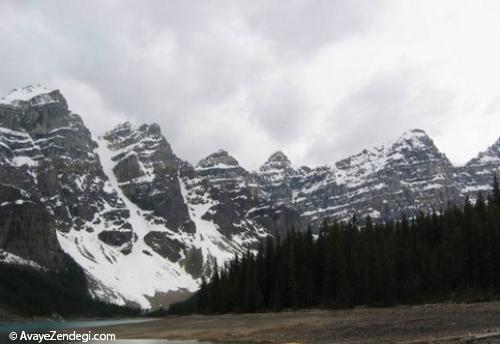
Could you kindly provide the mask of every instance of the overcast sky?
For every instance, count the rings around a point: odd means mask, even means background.
[[[371,146],[395,139],[406,129],[423,128],[454,163],[461,164],[494,142],[500,135],[500,1],[416,1],[335,0],[317,1],[296,0],[228,1],[97,1],[17,1],[0,0],[0,93],[5,94],[14,87],[37,83],[60,89],[74,112],[79,113],[96,136],[127,119],[136,123],[158,122],[177,155],[193,163],[219,148],[227,149],[248,169],[255,169],[275,150],[284,150],[296,166],[330,163]]]

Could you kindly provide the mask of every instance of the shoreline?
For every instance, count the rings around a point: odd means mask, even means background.
[[[99,327],[99,331],[116,334],[118,339],[148,339],[197,340],[217,342],[268,343],[384,343],[402,342],[411,343],[441,342],[445,343],[480,336],[489,337],[488,342],[500,343],[500,301],[465,304],[435,304],[412,306],[399,306],[384,308],[359,308],[351,310],[306,310],[291,312],[243,314],[171,316],[150,322],[104,327]],[[475,342],[486,340],[477,337]]]

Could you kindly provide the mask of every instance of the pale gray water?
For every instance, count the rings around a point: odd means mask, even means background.
[[[145,322],[154,320],[156,319],[139,318],[134,319],[119,319],[97,320],[84,320],[52,321],[48,320],[44,321],[22,322],[0,322],[0,333],[8,333],[14,331],[21,331],[34,332],[42,330],[72,329],[108,326]]]
[[[82,320],[60,321],[45,321],[23,322],[0,322],[0,344],[13,343],[20,343],[24,341],[17,340],[13,341],[9,339],[9,333],[16,332],[18,336],[23,331],[33,333],[47,333],[52,330],[60,330],[75,329],[78,334],[78,329],[89,328],[94,328],[94,333],[99,333],[96,328],[100,327],[136,323],[151,321],[156,319],[143,319],[123,319],[101,320]],[[195,340],[172,341],[166,340],[126,340],[104,341],[87,341],[87,343],[99,343],[103,344],[107,343],[122,344],[214,344],[211,342],[203,342]],[[53,341],[46,341],[43,343],[56,343]],[[81,330],[81,333],[85,333],[87,330]]]

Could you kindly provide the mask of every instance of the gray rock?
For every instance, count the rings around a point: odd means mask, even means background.
[[[152,249],[163,257],[171,261],[172,262],[176,262],[180,260],[182,256],[181,255],[182,249],[184,248],[184,244],[178,240],[170,238],[167,233],[163,232],[159,232],[151,231],[145,236],[144,240]]]
[[[500,179],[500,137],[496,142],[484,151],[479,153],[476,157],[472,159],[464,166],[455,169],[455,178],[462,184],[461,195],[468,195],[472,199],[476,199],[480,191],[485,196],[490,193],[493,177],[496,174]]]
[[[354,215],[361,219],[369,215],[379,221],[386,221],[399,218],[404,214],[409,217],[415,216],[420,211],[429,212],[442,210],[450,202],[461,202],[460,192],[462,187],[459,181],[454,178],[454,168],[448,160],[436,147],[431,139],[421,130],[416,129],[405,133],[396,141],[387,145],[376,147],[339,161],[333,165],[314,168],[302,168],[297,171],[291,168],[282,154],[277,154],[278,163],[274,163],[271,157],[258,172],[259,179],[267,193],[273,195],[275,199],[296,210],[301,214],[301,224],[311,224],[316,227],[326,218],[347,221]]]
[[[305,166],[295,169],[284,152],[276,152],[255,172],[246,171],[228,151],[220,150],[204,158],[194,167],[176,156],[157,124],[133,125],[127,122],[117,126],[95,142],[79,116],[70,112],[66,101],[59,91],[36,85],[17,90],[0,100],[0,250],[34,262],[46,268],[56,270],[63,267],[63,247],[86,270],[92,295],[111,301],[145,306],[144,300],[160,300],[155,295],[176,291],[162,288],[167,275],[185,284],[177,289],[184,291],[202,276],[211,276],[216,265],[220,266],[233,256],[258,247],[260,241],[269,235],[283,237],[290,228],[303,229],[310,225],[316,229],[325,218],[340,220],[370,216],[381,222],[400,218],[403,213],[410,218],[420,212],[440,211],[450,203],[460,204],[466,196],[477,197],[478,192],[490,193],[493,173],[500,174],[500,140],[462,167],[454,167],[438,149],[426,133],[418,129],[407,132],[390,144],[368,149],[333,164],[312,168]],[[123,274],[144,273],[138,268],[149,271],[148,282],[138,281],[132,287]],[[98,275],[100,264],[109,264],[108,276]],[[156,283],[154,289],[147,283]]]
[[[56,263],[63,260],[55,255],[62,253],[56,234],[56,230],[63,233],[73,230],[89,230],[96,221],[124,231],[131,229],[126,220],[128,213],[114,192],[107,192],[105,188],[106,177],[102,171],[98,157],[94,152],[96,144],[79,116],[69,111],[65,100],[58,90],[36,95],[31,99],[20,101],[14,100],[7,104],[0,102],[0,173],[1,187],[15,189],[18,193],[17,197],[10,192],[0,193],[0,211],[3,215],[5,229],[0,236],[0,242],[4,243],[3,249],[44,266],[52,268],[60,268]],[[3,237],[12,231],[15,225],[27,235],[31,233],[37,240],[28,239],[25,250],[11,248],[13,243]],[[12,203],[21,205],[14,207]]]
[[[103,136],[111,150],[121,152],[112,157],[115,164],[113,171],[126,197],[142,209],[151,212],[150,220],[166,226],[171,230],[193,232],[195,227],[188,215],[188,211],[182,196],[178,179],[179,169],[185,163],[175,156],[169,144],[161,134],[159,126],[155,124],[141,126],[135,129],[127,122],[117,127]]]

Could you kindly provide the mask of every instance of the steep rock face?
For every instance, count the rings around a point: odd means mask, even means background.
[[[149,211],[149,220],[159,225],[163,225],[173,231],[179,231],[194,232],[194,223],[190,220],[186,205],[184,204],[178,180],[179,167],[184,163],[175,156],[169,144],[161,134],[159,126],[155,124],[149,125],[143,125],[135,129],[127,122],[104,135],[103,139],[114,154],[112,159],[114,164],[113,171],[119,185],[126,197],[139,206],[142,210]]]
[[[500,177],[500,137],[496,142],[484,151],[479,153],[478,156],[472,159],[464,166],[456,169],[456,177],[462,184],[462,194],[468,194],[472,199],[476,197],[478,192],[487,193],[491,190],[492,179],[494,174]]]
[[[239,213],[239,204],[236,193],[231,195],[223,191],[217,186],[212,185],[206,176],[200,176],[194,171],[184,171],[179,180],[185,202],[188,207],[190,216],[196,226],[196,232],[193,238],[196,244],[197,251],[193,251],[193,258],[200,257],[204,263],[203,270],[198,267],[194,271],[198,276],[202,273],[210,275],[217,260],[219,265],[230,259],[236,254],[241,254],[248,248],[255,247],[260,237],[264,237],[267,232],[261,227],[244,218],[243,214]]]
[[[3,223],[8,233],[17,227],[24,232],[25,249],[24,253],[11,247],[12,243],[8,238],[1,241],[4,250],[19,253],[21,258],[32,259],[41,266],[53,268],[63,263],[57,252],[62,252],[56,239],[56,229],[63,233],[72,230],[94,231],[95,220],[123,227],[125,223],[116,196],[103,190],[105,177],[100,170],[99,161],[92,151],[95,146],[80,117],[69,112],[65,100],[57,90],[49,90],[41,86],[30,86],[22,89],[14,90],[7,96],[0,100],[0,174],[1,186],[9,191],[0,195],[0,200]],[[112,209],[107,209],[107,219],[96,219],[96,215],[107,207]],[[23,206],[13,208],[12,203]]]
[[[238,161],[233,157],[226,151],[221,149],[221,150],[211,154],[205,158],[199,161],[197,165],[198,169],[201,170],[205,169],[209,170],[218,169],[234,169],[242,171],[239,165]]]
[[[23,200],[17,196],[10,202],[4,201],[9,197],[3,197],[3,203],[0,208],[0,262],[9,257],[19,262],[32,262],[27,264],[48,269],[57,270],[64,268],[63,253],[57,239],[55,224],[52,217],[48,212],[44,205],[37,202]],[[16,192],[16,190],[0,186],[0,191],[3,193]],[[8,252],[9,256],[1,254],[3,252]]]
[[[88,277],[93,296],[121,304],[131,303],[150,308],[153,299],[162,293],[192,291],[197,288],[197,280],[188,273],[180,260],[187,260],[173,239],[169,241],[164,237],[172,232],[187,230],[189,223],[186,206],[182,202],[176,171],[170,172],[176,166],[166,153],[170,149],[167,142],[153,142],[159,135],[159,127],[141,128],[136,134],[150,137],[142,142],[144,147],[134,146],[134,141],[141,141],[135,136],[130,138],[131,152],[140,156],[149,154],[146,150],[154,150],[149,161],[138,159],[143,172],[152,172],[160,176],[151,180],[154,186],[140,183],[140,175],[127,177],[127,168],[119,165],[116,176],[108,170],[104,171],[101,161],[114,166],[113,162],[99,157],[98,152],[102,151],[105,158],[112,156],[111,150],[96,143],[78,115],[71,113],[59,91],[37,86],[14,91],[0,101],[0,186],[4,192],[0,193],[0,260],[17,263],[31,262],[42,268],[57,269],[61,264],[64,251],[83,267]],[[185,209],[183,219],[181,211],[170,217],[171,194],[181,200],[180,209]],[[167,192],[170,196],[158,198],[143,189],[144,185],[149,189]],[[127,142],[118,138],[114,144],[117,150],[128,147]],[[144,212],[125,195],[124,191],[145,208]],[[177,195],[166,188],[177,186]],[[165,301],[157,298],[158,305]],[[123,184],[118,186],[117,176]],[[141,177],[150,178],[144,173]],[[168,172],[159,172],[162,168]]]
[[[290,207],[297,209],[301,214],[302,222],[317,224],[326,217],[341,220],[349,220],[353,214],[363,218],[368,215],[383,221],[398,218],[404,213],[408,216],[413,216],[419,211],[441,210],[449,202],[457,199],[459,192],[459,186],[453,178],[453,167],[448,160],[435,146],[432,140],[422,131],[417,129],[405,133],[393,143],[373,148],[342,160],[331,166],[325,166],[312,169],[305,167],[297,171],[290,170],[285,162],[284,169],[271,169],[271,174],[265,164],[258,172],[265,188]]]
[[[285,232],[292,226],[298,226],[299,214],[294,210],[282,204],[276,203],[270,195],[263,189],[258,177],[242,168],[234,157],[230,156],[228,152],[221,150],[203,159],[197,164],[196,173],[202,181],[201,186],[217,203],[206,217],[214,221],[224,234],[236,233],[245,237],[235,239],[239,241],[253,243],[253,248],[257,245],[259,240],[268,232],[272,235]]]
[[[115,190],[130,214],[129,220],[133,233],[131,246],[128,252],[114,253],[109,270],[121,272],[110,281],[111,272],[101,273],[108,262],[99,260],[99,266],[73,251],[78,262],[90,271],[101,271],[93,275],[99,286],[99,296],[112,297],[117,295],[125,300],[137,300],[143,306],[167,304],[169,299],[165,293],[179,291],[193,291],[197,288],[201,275],[210,276],[216,263],[220,265],[234,256],[256,246],[260,238],[267,236],[267,229],[247,218],[242,211],[251,207],[252,203],[245,202],[245,197],[251,197],[252,189],[246,185],[242,192],[235,190],[250,175],[226,152],[218,152],[206,159],[196,169],[176,156],[156,124],[136,126],[124,122],[98,140],[98,153],[105,173],[109,179],[111,189]],[[126,287],[138,269],[143,275],[143,280],[150,284],[127,294]],[[108,244],[120,241],[121,231],[106,232],[106,236],[98,238]],[[121,266],[133,266],[130,273],[123,273]],[[90,239],[79,238],[80,245]],[[91,251],[90,243],[83,245]],[[116,293],[110,296],[110,290]]]
[[[195,170],[196,178],[189,184],[198,195],[203,195],[214,202],[209,211],[202,218],[214,222],[224,235],[232,237],[235,242],[251,241],[254,245],[258,243],[258,238],[264,236],[266,232],[261,226],[245,215],[250,209],[264,201],[256,184],[249,172],[240,166],[236,159],[223,150],[219,150],[203,159],[198,163]]]
[[[221,189],[230,190],[238,189],[241,187],[252,186],[249,177],[249,172],[240,166],[237,160],[224,150],[220,150],[211,154],[199,162],[196,167],[196,173],[198,176],[210,181],[211,185],[216,186]],[[256,187],[258,185],[252,185]]]
[[[232,220],[216,211],[221,205],[208,190],[212,190],[212,186],[189,164],[176,157],[156,124],[134,127],[126,122],[109,132],[98,142],[104,149],[99,152],[103,160],[109,155],[110,168],[109,169],[110,179],[116,178],[116,187],[119,188],[130,207],[135,207],[141,221],[146,222],[147,230],[143,238],[146,245],[166,259],[179,264],[195,279],[199,278],[202,274],[209,275],[216,260],[221,264],[235,254],[246,251],[246,229],[235,231],[226,224]],[[243,235],[240,241],[232,242],[237,233]]]
[[[220,265],[235,255],[257,247],[260,240],[270,234],[283,236],[292,227],[303,228],[310,224],[316,226],[326,217],[342,220],[369,215],[380,221],[396,219],[403,213],[411,217],[418,211],[438,211],[450,202],[462,202],[466,194],[473,196],[479,191],[489,192],[493,173],[500,173],[500,140],[462,168],[455,168],[422,130],[411,130],[392,143],[366,150],[334,164],[314,168],[304,167],[294,169],[286,154],[275,152],[256,173],[247,171],[227,151],[221,150],[209,155],[194,167],[178,158],[156,124],[135,126],[128,123],[121,124],[95,141],[79,116],[71,112],[61,92],[40,86],[29,86],[12,92],[0,100],[0,261],[35,266],[42,269],[60,269],[63,264],[63,252],[69,254],[86,272],[92,294],[96,297],[121,304],[133,304],[145,307],[165,306],[180,295],[197,290],[201,276],[210,276],[216,263]]]
[[[292,200],[293,194],[294,181],[300,174],[291,166],[291,162],[283,152],[279,151],[272,154],[265,163],[259,169],[257,176],[259,183],[270,198],[274,201],[282,201],[286,202]]]
[[[340,186],[345,193],[345,198],[333,206],[348,202],[361,215],[369,214],[383,220],[398,218],[404,213],[410,217],[415,215],[419,211],[428,212],[446,207],[448,201],[454,201],[458,194],[458,186],[453,179],[451,163],[436,147],[431,139],[422,130],[413,130],[403,134],[395,143],[375,148],[370,151],[365,151],[355,156],[336,163],[334,172],[336,184]]]
[[[256,220],[247,216],[248,211],[264,202],[250,174],[225,152],[217,152],[195,168],[176,157],[157,124],[134,126],[127,122],[116,127],[95,142],[79,116],[69,111],[66,101],[59,91],[39,86],[30,86],[13,92],[0,101],[0,201],[0,260],[17,263],[29,263],[43,268],[56,269],[61,265],[63,252],[68,254],[86,271],[92,294],[96,297],[121,304],[129,303],[147,307],[165,305],[180,293],[196,291],[201,275],[210,276],[216,263],[221,264],[255,246],[269,231]]]

